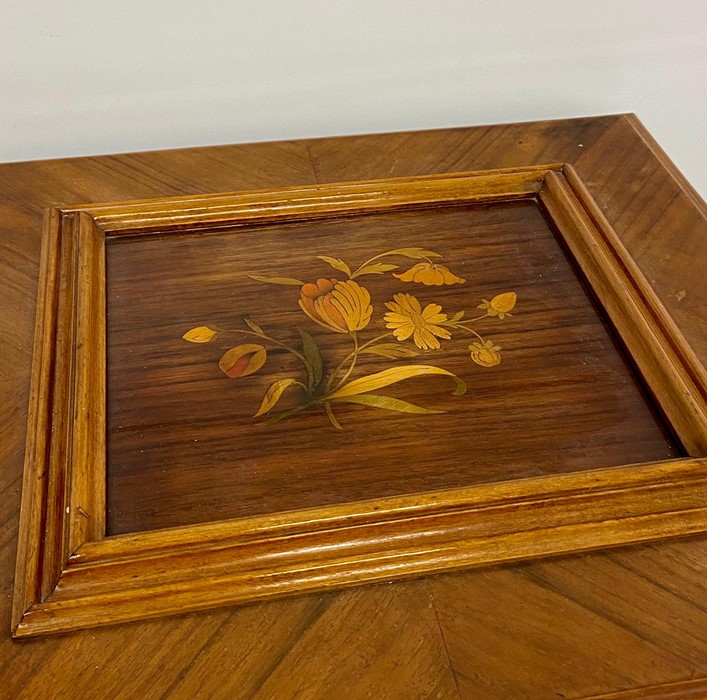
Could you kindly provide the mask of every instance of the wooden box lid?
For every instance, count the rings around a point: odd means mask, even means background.
[[[571,164],[531,164],[522,167],[267,190],[53,208],[46,216],[15,604],[15,635],[43,634],[320,589],[705,531],[707,408],[705,370]]]

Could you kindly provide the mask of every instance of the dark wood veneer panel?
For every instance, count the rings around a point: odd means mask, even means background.
[[[225,232],[114,239],[107,241],[108,413],[107,527],[109,535],[505,480],[671,458],[682,453],[665,431],[603,317],[591,299],[544,216],[533,200],[454,206],[286,224],[246,227]],[[308,280],[338,275],[315,255],[337,256],[355,264],[387,249],[414,245],[439,251],[450,269],[466,279],[466,284],[440,287],[401,283],[390,275],[359,278],[372,294],[374,313],[366,338],[384,331],[382,303],[401,291],[415,294],[423,303],[436,302],[450,313],[463,308],[470,316],[481,299],[512,290],[519,296],[512,318],[483,320],[474,327],[502,347],[502,363],[489,369],[472,364],[466,346],[476,338],[459,336],[411,360],[444,367],[467,381],[469,392],[457,398],[447,377],[422,377],[408,380],[387,393],[448,412],[425,416],[394,413],[361,406],[342,406],[336,410],[344,431],[334,431],[323,412],[306,412],[274,425],[263,425],[252,418],[270,381],[293,373],[292,356],[274,352],[260,373],[237,380],[226,378],[216,365],[222,351],[246,338],[194,346],[180,339],[187,329],[204,324],[243,329],[242,318],[248,315],[279,339],[296,342],[298,325],[315,335],[326,358],[339,358],[351,340],[316,326],[298,309],[298,287],[265,285],[248,279],[244,272],[293,276]],[[371,355],[360,359],[361,375],[393,366],[395,362]]]

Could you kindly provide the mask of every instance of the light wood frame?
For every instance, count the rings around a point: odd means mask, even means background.
[[[545,166],[110,204],[93,204],[49,210],[46,217],[40,278],[12,628],[15,638],[35,636],[305,592],[562,553],[575,552],[707,531],[707,373],[571,166],[553,163]],[[106,393],[105,242],[107,237],[163,235],[261,222],[286,221],[468,202],[491,202],[511,199],[535,199],[553,222],[606,313],[662,413],[690,457],[666,461],[533,478],[109,537],[105,536]]]

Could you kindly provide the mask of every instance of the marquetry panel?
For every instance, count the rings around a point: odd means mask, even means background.
[[[494,171],[52,209],[47,215],[38,314],[15,609],[16,635],[41,634],[308,591],[701,532],[705,529],[707,422],[704,369],[571,166],[547,165]]]

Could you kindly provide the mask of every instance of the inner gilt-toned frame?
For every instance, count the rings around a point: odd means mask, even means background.
[[[93,204],[49,210],[46,217],[40,278],[12,628],[14,637],[28,637],[319,590],[530,558],[646,541],[707,531],[707,382],[706,372],[571,166],[552,163],[544,166],[111,204]],[[109,537],[105,537],[106,439],[106,315],[105,238],[180,234],[262,222],[279,222],[471,202],[491,202],[534,198],[556,227],[688,458],[510,481]]]

